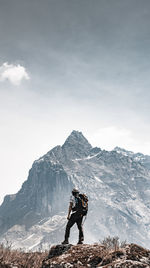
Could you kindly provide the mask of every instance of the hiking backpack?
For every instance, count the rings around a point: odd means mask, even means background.
[[[81,207],[82,215],[85,216],[87,215],[88,209],[88,197],[84,194],[79,194],[79,197],[81,201]]]

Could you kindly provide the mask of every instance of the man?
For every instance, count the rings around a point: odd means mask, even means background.
[[[67,215],[68,222],[66,227],[65,236],[65,240],[61,243],[64,244],[69,244],[68,238],[69,240],[70,231],[71,227],[76,223],[79,230],[79,239],[78,244],[83,244],[84,237],[83,234],[82,222],[83,218],[82,211],[82,202],[80,198],[79,197],[79,191],[77,189],[73,189],[72,191],[72,195],[70,199],[70,203],[68,213],[68,217]],[[71,213],[71,217],[70,215]]]

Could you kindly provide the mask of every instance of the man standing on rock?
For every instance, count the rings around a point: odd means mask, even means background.
[[[77,189],[73,189],[72,192],[72,194],[70,198],[70,202],[67,219],[68,219],[68,222],[66,227],[65,236],[65,240],[61,243],[64,244],[69,244],[68,238],[69,240],[70,231],[71,227],[76,223],[79,230],[79,239],[78,244],[83,244],[84,237],[83,232],[82,222],[83,218],[82,207],[82,202],[79,196],[79,191]],[[71,217],[70,215],[71,213]]]

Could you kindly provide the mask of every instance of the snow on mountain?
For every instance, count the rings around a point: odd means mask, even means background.
[[[137,160],[132,153],[118,148],[109,152],[96,147],[92,147],[82,133],[74,130],[62,146],[56,146],[46,154],[34,162],[27,179],[22,186],[21,190],[15,196],[6,196],[3,203],[0,208],[0,227],[1,241],[11,241],[14,248],[20,248],[35,250],[39,248],[43,249],[48,248],[50,244],[59,243],[63,238],[69,199],[71,190],[74,186],[89,196],[89,211],[87,219],[84,226],[85,232],[85,243],[92,243],[100,240],[109,235],[111,236],[118,235],[121,240],[125,240],[149,247],[150,233],[150,170],[147,164],[143,164],[142,160]],[[77,231],[74,227],[71,233],[71,243],[77,242]]]
[[[50,245],[55,244],[56,240],[58,240],[59,241],[65,226],[66,222],[66,215],[55,215],[55,216],[43,219],[38,223],[27,229],[24,225],[15,225],[11,228],[5,233],[1,236],[1,243],[5,244],[6,242],[11,245],[11,248],[15,248],[16,249],[20,248],[24,250],[24,251],[28,251],[30,250],[35,251],[49,249]]]

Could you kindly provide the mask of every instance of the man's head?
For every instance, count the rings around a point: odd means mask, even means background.
[[[79,191],[75,188],[73,188],[72,193],[73,196],[77,196],[79,193]]]

